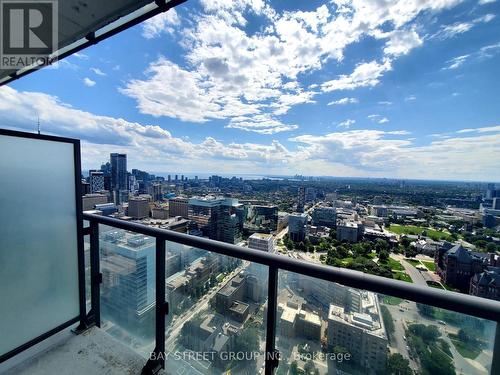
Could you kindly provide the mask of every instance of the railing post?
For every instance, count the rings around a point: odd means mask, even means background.
[[[91,314],[95,323],[97,327],[101,328],[100,303],[100,285],[102,282],[102,276],[100,272],[99,238],[99,224],[91,221],[90,224],[90,246],[91,284]]]
[[[493,352],[491,368],[490,374],[494,375],[495,374],[500,374],[500,323],[498,320],[496,323],[495,337],[494,341]]]
[[[99,270],[99,262],[98,223],[93,221],[89,221],[89,227],[84,228],[81,230],[82,240],[81,250],[78,255],[79,271],[80,317],[80,324],[72,331],[76,334],[80,334],[86,331],[95,325],[100,326],[100,310],[99,305],[100,301],[99,290],[99,277],[96,277],[95,274],[100,275]],[[86,296],[85,263],[83,244],[83,235],[89,235],[90,239],[90,266],[91,308],[90,312],[86,314]]]
[[[155,334],[155,348],[146,364],[142,370],[142,374],[155,374],[165,367],[165,316],[168,312],[168,307],[165,298],[165,290],[166,286],[165,277],[166,255],[166,241],[156,236],[156,285]]]
[[[272,375],[279,362],[279,354],[275,347],[276,329],[277,300],[278,268],[274,266],[269,266],[268,294],[267,311],[267,320],[266,343],[266,350],[265,375]]]

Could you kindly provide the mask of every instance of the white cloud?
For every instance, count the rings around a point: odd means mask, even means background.
[[[83,80],[83,82],[86,86],[91,87],[92,87],[96,85],[96,82],[87,77],[86,76]]]
[[[367,118],[374,122],[376,122],[379,124],[383,124],[389,122],[389,119],[386,117],[382,116],[378,114],[371,114],[373,115],[368,115]]]
[[[76,58],[84,60],[88,60],[89,59],[88,55],[84,54],[85,53],[77,52],[79,53],[75,53],[71,56],[77,57]]]
[[[500,52],[500,42],[495,44],[485,46],[479,49],[478,56],[481,58],[489,58],[493,56],[497,53]]]
[[[377,85],[383,73],[387,71],[391,70],[391,63],[389,59],[381,63],[374,61],[357,65],[353,72],[348,75],[341,75],[336,79],[322,83],[321,87],[324,92],[329,92],[339,90],[352,90],[361,87],[369,87]]]
[[[143,24],[142,36],[147,39],[152,39],[160,36],[163,32],[170,33],[174,33],[174,26],[178,26],[182,23],[174,7],[167,11],[168,12],[161,13],[147,20]]]
[[[326,134],[322,136],[304,135],[290,139],[301,144],[302,156],[328,167],[325,171],[334,170],[339,164],[361,170],[370,171],[369,176],[387,176],[390,169],[393,176],[401,176],[417,178],[454,179],[469,179],[488,180],[500,178],[496,161],[500,156],[500,127],[487,128],[496,134],[465,137],[457,137],[443,138],[423,146],[416,146],[411,138],[398,138],[409,134],[404,131],[388,132],[372,130],[352,130],[344,132]],[[459,169],[452,167],[456,165],[461,165]]]
[[[451,70],[456,69],[463,65],[467,60],[470,56],[469,54],[466,55],[458,56],[446,62],[447,65],[441,69],[445,70]]]
[[[8,86],[0,87],[0,121],[13,128],[31,131],[33,127],[33,121],[39,116],[43,133],[61,135],[82,139],[83,165],[89,167],[94,166],[109,158],[109,153],[115,151],[127,152],[131,160],[136,166],[156,171],[167,170],[182,163],[184,171],[202,171],[200,165],[211,167],[213,171],[223,170],[225,166],[220,164],[220,160],[232,161],[227,166],[236,170],[249,169],[252,164],[256,164],[270,171],[281,166],[292,157],[286,148],[275,140],[269,144],[231,143],[224,144],[209,136],[197,144],[175,137],[168,131],[154,125],[144,125],[119,118],[98,115],[73,108],[67,104],[60,101],[56,97],[41,93],[16,91]]]
[[[496,132],[500,132],[500,124],[499,126],[495,126],[476,128],[468,128],[457,131],[457,133],[461,134],[464,133],[485,133]]]
[[[359,103],[358,99],[353,97],[345,97],[338,100],[330,102],[327,104],[328,106],[337,105],[356,104]]]
[[[102,76],[106,76],[106,72],[105,74],[101,69],[97,68],[91,68],[89,69],[97,75]]]
[[[34,120],[39,115],[43,133],[78,138],[82,140],[82,158],[84,169],[93,167],[108,159],[110,152],[127,152],[131,167],[161,172],[171,170],[179,165],[187,172],[240,173],[244,170],[265,174],[286,174],[371,176],[408,178],[467,179],[486,180],[499,179],[498,161],[500,157],[500,125],[465,129],[446,139],[442,138],[426,145],[414,145],[414,138],[408,138],[408,131],[350,130],[318,135],[305,134],[289,139],[294,147],[287,147],[275,139],[266,144],[244,143],[224,143],[212,137],[207,137],[196,143],[173,135],[168,131],[154,125],[145,125],[119,118],[98,115],[74,108],[51,95],[33,92],[22,92],[5,86],[0,88],[0,122],[6,124],[11,128],[33,131]]]
[[[415,95],[410,95],[408,96],[407,96],[403,99],[406,101],[415,101],[417,99]]]
[[[260,120],[240,122],[235,117],[266,116],[266,122],[276,125],[270,132],[292,130],[296,125],[283,124],[279,117],[284,115],[294,106],[315,103],[314,97],[322,93],[314,91],[318,87],[324,92],[377,86],[385,72],[392,70],[392,63],[398,56],[406,54],[423,43],[415,25],[410,24],[422,12],[435,13],[455,6],[461,0],[382,1],[378,0],[354,1],[337,0],[308,11],[276,11],[264,0],[211,1],[201,0],[203,11],[187,15],[184,23],[173,11],[154,18],[143,27],[143,35],[148,38],[156,37],[163,31],[178,32],[185,62],[182,66],[162,57],[151,63],[144,78],[130,79],[120,91],[136,100],[140,113],[177,118],[183,121],[206,122],[215,119],[227,120],[228,127],[262,132]],[[342,64],[345,48],[366,36],[386,40],[382,59],[359,63],[350,74],[335,74],[335,70],[327,73],[334,78],[322,83],[310,83],[307,89],[300,86],[301,75],[321,70],[330,59]],[[262,28],[250,35],[246,28],[249,16],[262,22]]]
[[[339,123],[337,126],[338,127],[348,129],[353,125],[357,122],[356,121],[352,119],[348,119],[344,121]]]
[[[496,0],[479,0],[479,5],[483,5],[490,4],[496,2]]]
[[[409,53],[413,49],[422,45],[423,41],[414,29],[408,30],[396,30],[390,33],[389,34],[389,39],[384,49],[384,53],[388,55],[394,56],[405,55]]]
[[[265,120],[263,119],[242,117],[233,119],[230,122],[226,127],[227,128],[242,129],[240,130],[250,131],[262,134],[273,134],[285,131],[295,130],[299,126],[293,124],[291,125],[284,124],[279,121],[272,119]]]
[[[469,31],[476,25],[483,23],[487,23],[491,21],[496,17],[492,14],[486,14],[486,15],[479,17],[467,22],[457,22],[453,24],[449,25],[443,25],[437,33],[431,36],[431,38],[437,38],[442,40],[451,38]]]
[[[393,104],[391,101],[379,101],[378,104],[381,105],[389,106]]]

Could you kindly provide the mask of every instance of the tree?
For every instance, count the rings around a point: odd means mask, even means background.
[[[381,250],[383,251],[380,251],[379,256],[379,260],[380,262],[384,262],[384,263],[388,261],[389,257],[389,253],[385,250]]]
[[[390,340],[393,336],[395,331],[395,326],[391,314],[389,310],[386,305],[381,305],[381,311],[382,317]]]
[[[387,369],[389,374],[398,375],[412,375],[413,373],[409,365],[409,360],[404,358],[400,353],[396,353],[389,356],[387,363]]]
[[[298,366],[297,361],[293,361],[290,366],[290,374],[293,375],[297,375],[298,373]]]
[[[314,370],[316,369],[312,360],[310,360],[306,362],[304,366],[304,370],[307,375],[314,374]]]
[[[495,253],[497,248],[497,246],[492,242],[491,242],[487,244],[486,247],[487,252],[491,253]]]
[[[253,327],[249,327],[244,330],[240,335],[236,337],[235,344],[235,351],[245,353],[253,353],[259,351],[259,332],[257,328]],[[251,356],[244,356],[246,357],[251,358]]]
[[[387,251],[389,247],[387,241],[386,241],[382,239],[378,239],[375,245],[375,250],[378,254],[382,251]]]
[[[419,312],[422,316],[430,317],[433,318],[434,316],[434,308],[431,306],[425,304],[417,303],[417,308]]]

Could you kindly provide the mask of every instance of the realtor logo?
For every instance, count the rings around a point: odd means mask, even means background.
[[[33,64],[38,64],[42,66],[48,65],[53,62],[54,58],[50,59],[50,54],[58,49],[58,35],[57,0],[41,0],[37,1],[15,0],[0,0],[0,69],[20,69]]]

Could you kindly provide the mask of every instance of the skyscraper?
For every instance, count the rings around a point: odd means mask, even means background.
[[[220,241],[236,244],[241,238],[241,220],[237,213],[239,206],[237,199],[209,196],[206,197],[194,197],[189,199],[188,204],[188,213],[189,219],[197,223],[204,236]]]
[[[306,233],[307,215],[304,213],[289,214],[289,236],[291,240],[295,242],[299,242],[304,241],[306,237]]]
[[[114,196],[119,201],[115,201],[116,204],[120,204],[121,202],[119,197],[121,196],[120,192],[128,190],[127,177],[127,158],[126,154],[114,153],[110,153],[111,171],[111,189],[115,192]]]
[[[89,171],[89,180],[91,193],[94,193],[99,192],[105,190],[104,181],[104,173],[101,171],[90,170],[92,171]]]
[[[304,212],[305,198],[305,188],[303,187],[299,187],[298,191],[297,210],[298,213]]]

